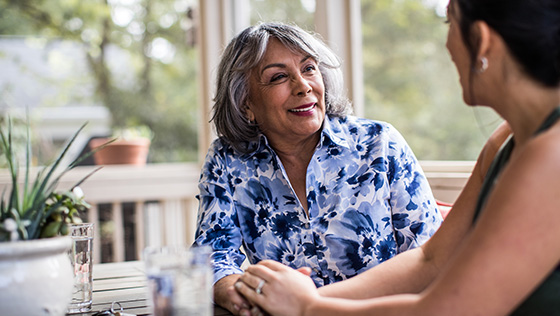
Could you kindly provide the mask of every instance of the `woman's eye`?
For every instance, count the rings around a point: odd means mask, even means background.
[[[277,74],[273,76],[272,76],[270,80],[270,82],[274,82],[282,79],[286,77],[286,75],[284,74]]]
[[[308,72],[313,71],[317,68],[316,67],[315,65],[308,65],[304,67],[304,72]]]

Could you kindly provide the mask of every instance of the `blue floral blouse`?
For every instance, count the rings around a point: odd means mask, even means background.
[[[214,249],[213,260],[216,281],[228,275],[244,273],[240,267],[245,258],[240,249],[242,245],[250,263],[256,263],[264,259],[273,259],[294,268],[307,266],[312,268],[312,278],[318,287],[352,277],[402,252],[420,245],[429,239],[439,227],[442,220],[428,183],[418,162],[400,133],[389,124],[349,116],[345,118],[331,118],[327,116],[324,122],[321,137],[307,170],[307,197],[309,217],[305,212],[292,188],[283,165],[263,134],[253,146],[257,149],[250,154],[240,154],[221,138],[214,141],[206,157],[199,183],[199,211],[195,245],[209,245]]]

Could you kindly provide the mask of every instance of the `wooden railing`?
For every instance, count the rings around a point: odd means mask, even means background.
[[[92,206],[85,216],[86,220],[95,223],[96,229],[94,243],[94,262],[116,262],[140,259],[143,249],[147,246],[189,244],[193,243],[198,204],[195,197],[198,192],[197,184],[201,167],[193,163],[174,163],[172,164],[150,164],[140,167],[121,165],[105,166],[80,186],[84,192],[86,199]],[[473,162],[422,161],[422,165],[437,199],[447,202],[453,202],[469,177]],[[59,187],[66,190],[96,167],[85,166],[76,168],[63,177]],[[0,170],[0,192],[11,183],[6,170]]]
[[[80,185],[85,195],[86,201],[93,206],[84,216],[84,220],[95,223],[94,252],[94,262],[115,262],[140,259],[142,250],[147,246],[189,244],[193,241],[198,203],[195,197],[198,191],[197,186],[200,170],[198,164],[180,163],[178,164],[150,164],[140,167],[124,165],[115,165],[105,166]],[[59,185],[59,189],[69,189],[78,181],[97,167],[91,166],[77,167],[64,176]],[[7,170],[0,170],[0,193],[7,186],[11,185]]]
[[[453,203],[456,199],[470,176],[474,166],[474,161],[421,161],[421,165],[433,191],[435,198],[441,201],[449,203]]]

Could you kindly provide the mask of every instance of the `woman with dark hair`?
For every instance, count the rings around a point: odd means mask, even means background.
[[[314,286],[321,286],[352,277],[401,252],[420,246],[434,234],[442,220],[427,181],[414,155],[400,134],[389,124],[349,116],[350,104],[344,96],[339,60],[321,40],[295,26],[273,23],[263,23],[243,30],[225,49],[218,71],[218,82],[212,119],[220,137],[212,144],[203,167],[199,185],[199,216],[195,245],[209,245],[214,249],[213,258],[215,277],[214,294],[215,302],[237,314],[245,311],[249,304],[234,290],[233,285],[243,272],[241,265],[246,256],[252,264],[267,259],[278,261],[293,268],[310,267]]]
[[[560,315],[560,88],[560,0],[451,0],[448,7],[449,30],[446,46],[458,71],[465,104],[489,106],[506,120],[492,135],[480,154],[472,175],[438,232],[423,246],[401,254],[351,279],[321,288],[317,290],[307,276],[308,269],[293,270],[276,262],[264,261],[248,268],[235,287],[247,299],[272,315],[385,315]],[[259,293],[253,291],[258,285]]]

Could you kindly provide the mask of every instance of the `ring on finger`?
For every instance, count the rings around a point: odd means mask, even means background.
[[[261,294],[262,293],[262,289],[264,285],[267,282],[263,279],[261,279],[258,285],[255,290],[255,291],[257,294]]]

